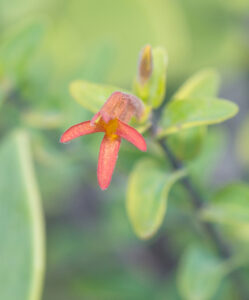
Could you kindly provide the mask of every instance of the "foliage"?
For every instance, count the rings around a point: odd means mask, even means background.
[[[0,275],[0,285],[1,297],[8,299],[40,299],[44,267],[44,252],[43,222],[41,213],[39,192],[34,178],[33,169],[31,158],[30,143],[28,135],[25,131],[19,131],[12,134],[2,143],[0,151],[0,162],[1,166],[0,177],[0,191],[1,230],[1,244],[0,249],[2,261]]]
[[[127,207],[128,214],[135,231],[140,238],[149,238],[157,231],[163,221],[166,212],[168,195],[172,185],[178,180],[185,175],[185,171],[177,171],[171,174],[167,174],[159,164],[152,160],[145,159],[139,161],[132,172],[128,182]]]
[[[179,299],[218,300],[248,299],[248,250],[249,244],[248,225],[248,104],[248,47],[245,21],[248,16],[248,1],[175,1],[163,0],[147,1],[133,0],[121,1],[73,0],[68,2],[56,0],[48,1],[34,0],[13,1],[1,0],[0,5],[0,194],[1,235],[0,254],[0,299],[33,300],[44,299],[48,300],[109,299]],[[62,133],[68,126],[90,119],[99,110],[111,93],[117,90],[135,95],[143,100],[145,110],[141,120],[131,119],[131,125],[144,135],[148,148],[147,153],[141,153],[123,141],[111,187],[105,192],[98,191],[96,176],[97,149],[100,143],[98,134],[79,139],[67,145],[60,145],[59,140]],[[136,69],[137,52],[148,41],[151,45],[152,68],[146,81],[142,82]],[[44,216],[46,221],[46,249],[44,249]],[[45,285],[43,279],[45,255],[47,258]],[[239,116],[228,122],[224,122],[239,113],[237,103],[241,104]]]
[[[208,252],[205,248],[203,249],[197,246],[192,246],[192,248],[188,249],[184,254],[181,260],[179,268],[179,288],[181,292],[183,299],[196,299],[201,300],[210,299],[214,293],[217,289],[222,279],[226,272],[224,264],[213,254]]]

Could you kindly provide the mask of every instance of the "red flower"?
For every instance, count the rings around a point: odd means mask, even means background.
[[[99,112],[95,114],[91,121],[87,121],[74,125],[64,132],[60,140],[61,143],[65,143],[77,137],[98,132],[105,132],[100,148],[97,173],[98,181],[102,190],[107,189],[110,183],[117,159],[122,137],[137,147],[140,151],[146,151],[146,143],[142,135],[132,127],[127,124],[134,114],[138,119],[141,115],[143,110],[143,104],[137,97],[120,92],[114,92],[107,100]]]

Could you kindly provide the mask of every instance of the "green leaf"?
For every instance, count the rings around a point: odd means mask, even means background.
[[[119,91],[128,92],[124,90],[116,87],[106,85],[96,84],[87,81],[81,80],[77,80],[72,82],[70,86],[70,90],[71,94],[76,101],[82,106],[86,109],[94,113],[96,113],[101,107],[112,93],[116,91]]]
[[[140,238],[145,239],[150,238],[159,228],[163,221],[166,211],[169,191],[174,183],[186,174],[184,170],[176,171],[173,173],[169,173],[156,162],[154,160],[146,158],[139,161],[135,166],[129,178],[127,193],[127,203],[126,201],[128,215],[135,232]]]
[[[166,90],[166,71],[167,67],[168,59],[165,49],[161,47],[157,47],[157,48],[152,49],[153,64],[153,70],[149,85],[150,85],[149,90],[150,88],[150,102],[153,108],[155,108],[159,107],[163,100],[165,96]]]
[[[172,98],[177,100],[182,99],[182,100],[192,98],[211,97],[215,97],[217,94],[219,86],[220,79],[218,74],[215,70],[209,69],[205,70],[203,70],[197,73],[188,79],[179,89],[173,96]]]
[[[242,183],[234,183],[226,186],[218,191],[215,195],[210,203],[206,208],[202,210],[201,214],[202,218],[206,220],[218,223],[232,225],[244,225],[249,226],[249,185]]]
[[[206,126],[199,126],[201,127],[196,127],[182,130],[174,134],[170,135],[167,139],[167,143],[178,159],[185,161],[193,159],[199,154],[202,148],[203,140],[206,134]]]
[[[219,75],[215,70],[209,69],[198,72],[194,75],[184,83],[174,95],[171,101],[179,99],[184,100],[192,98],[210,97],[214,97],[217,95],[219,83]],[[190,160],[194,158],[199,154],[203,144],[203,140],[206,134],[206,125],[197,127],[186,129],[176,133],[169,136],[167,140],[170,147],[179,160]]]
[[[30,59],[34,52],[37,48],[40,43],[44,31],[44,27],[42,23],[35,22],[33,23],[27,24],[24,26],[20,26],[20,25],[16,28],[14,32],[10,33],[4,41],[0,49],[0,63],[7,69],[11,68],[15,71],[21,69]]]
[[[9,300],[24,299],[40,300],[43,277],[44,267],[44,232],[40,198],[36,182],[34,176],[34,172],[31,157],[29,136],[23,131],[17,131],[6,139],[1,146],[0,151],[0,223],[0,234],[1,238],[0,249],[1,257],[0,280],[0,298]]]
[[[187,250],[182,257],[178,270],[178,284],[179,290],[183,299],[190,300],[211,300],[217,290],[222,279],[226,274],[227,270],[225,264],[219,259],[211,253],[205,249],[197,246],[193,246]]]
[[[203,98],[199,99],[187,99],[183,101],[173,101],[168,104],[165,108],[163,112],[161,126],[163,129],[159,132],[159,136],[163,136],[177,132],[181,130],[198,126],[203,125],[207,125],[216,124],[224,121],[228,119],[233,117],[238,111],[237,105],[230,101],[221,99],[211,98]]]

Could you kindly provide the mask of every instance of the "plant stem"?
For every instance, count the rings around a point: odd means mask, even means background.
[[[215,229],[210,223],[203,221],[200,223],[204,231],[208,234],[210,238],[215,244],[219,250],[219,252],[223,258],[227,258],[231,255],[229,248]],[[200,194],[193,185],[191,181],[190,181],[188,177],[184,177],[181,181],[183,185],[188,192],[191,197],[192,203],[195,210],[197,212],[203,207],[205,202]],[[160,139],[158,142],[163,150],[165,154],[172,166],[175,170],[178,170],[183,168],[183,164],[178,160],[176,158],[171,151],[164,140]]]
[[[217,250],[219,254],[222,258],[227,259],[231,258],[233,254],[229,245],[224,240],[220,234],[212,224],[208,222],[200,220],[200,225],[205,233],[207,234],[209,238],[213,243]],[[188,177],[184,177],[181,181],[183,185],[188,192],[191,197],[192,203],[195,210],[197,213],[204,206],[205,202],[202,196],[194,186],[191,181]],[[164,152],[165,155],[171,164],[174,170],[178,170],[184,167],[181,161],[176,158],[169,148],[165,140],[161,138],[158,142]],[[245,300],[248,299],[248,290],[241,277],[239,271],[233,271],[231,274],[236,285],[237,286],[240,298]]]

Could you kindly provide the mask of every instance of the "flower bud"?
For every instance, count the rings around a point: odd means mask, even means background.
[[[144,103],[145,103],[153,108],[158,108],[161,104],[165,96],[166,88],[166,81],[167,59],[167,55],[164,49],[160,47],[157,47],[152,49],[150,45],[146,45],[142,50],[139,57],[138,74],[135,78],[133,88],[134,92],[138,97],[142,99]]]
[[[151,76],[153,68],[153,63],[151,46],[149,45],[147,45],[141,50],[138,65],[138,79],[141,84],[145,84],[149,79]]]

